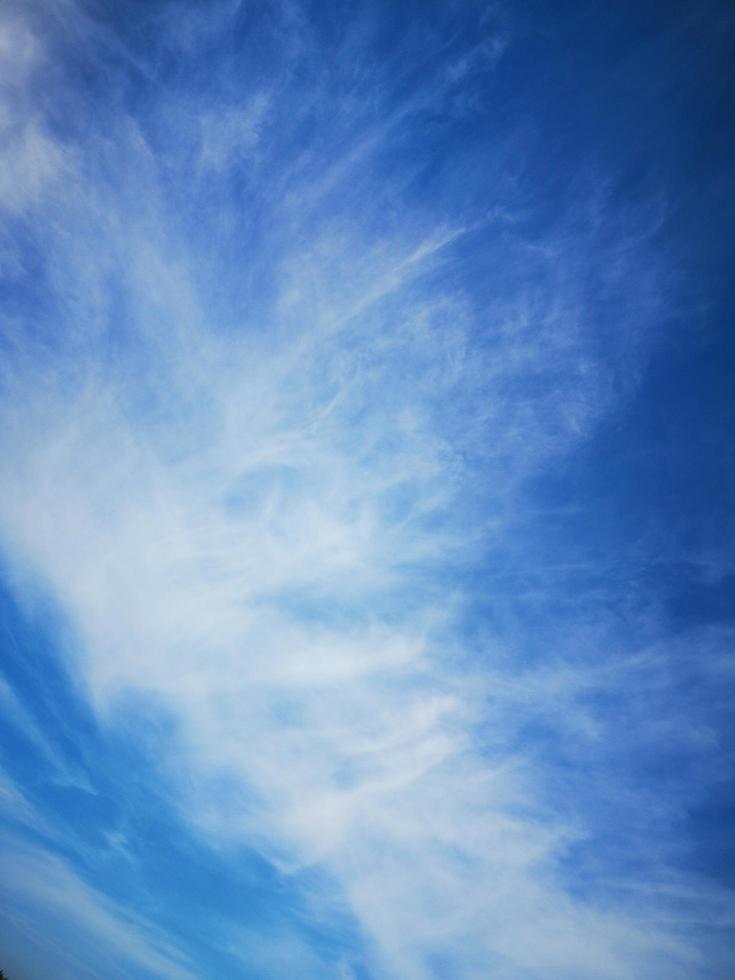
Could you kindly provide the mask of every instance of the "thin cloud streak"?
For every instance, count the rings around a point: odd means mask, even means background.
[[[3,862],[2,907],[32,951],[35,945],[55,944],[59,976],[93,977],[87,964],[90,957],[97,960],[110,978],[128,976],[131,969],[139,976],[152,976],[177,980],[190,980],[195,976],[181,960],[181,956],[139,916],[118,907],[103,895],[85,883],[61,860],[38,846],[30,846],[15,838],[3,838],[0,843]],[[35,925],[39,912],[43,915],[47,930],[43,940],[39,943]],[[76,956],[70,952],[76,946]]]

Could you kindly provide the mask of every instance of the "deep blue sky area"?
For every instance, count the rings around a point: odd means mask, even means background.
[[[722,980],[735,975],[735,729],[735,388],[735,5],[722,0],[642,2],[194,0],[8,2],[0,11],[0,965],[10,980]]]

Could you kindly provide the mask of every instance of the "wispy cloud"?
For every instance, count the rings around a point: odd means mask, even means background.
[[[4,913],[25,941],[27,962],[33,964],[37,948],[42,949],[41,964],[53,953],[58,976],[93,977],[95,969],[103,969],[110,978],[129,976],[132,969],[138,975],[187,980],[195,975],[162,937],[157,936],[141,916],[116,906],[104,895],[87,885],[59,858],[38,846],[32,846],[16,838],[4,837],[1,843],[4,873],[0,898]],[[37,934],[42,922],[43,939]],[[90,962],[97,965],[90,970]]]
[[[578,812],[548,807],[549,763],[521,733],[540,718],[562,739],[593,747],[610,733],[588,702],[596,691],[618,700],[643,683],[656,703],[670,703],[652,652],[611,660],[605,615],[575,621],[598,646],[602,662],[590,668],[570,641],[540,668],[515,657],[501,637],[479,633],[468,609],[478,594],[472,580],[529,517],[524,487],[629,400],[658,331],[653,323],[666,302],[666,280],[650,242],[657,220],[644,206],[621,212],[606,200],[603,179],[581,180],[574,198],[545,220],[520,178],[509,183],[503,161],[521,136],[506,127],[464,151],[466,185],[449,176],[436,187],[417,155],[432,153],[433,128],[476,111],[470,92],[460,107],[457,88],[497,66],[509,42],[508,28],[478,21],[479,43],[443,42],[441,24],[374,61],[380,24],[368,15],[341,41],[294,4],[273,4],[247,28],[245,58],[227,35],[246,16],[240,6],[160,7],[115,15],[66,4],[63,30],[49,13],[4,15],[2,119],[7,131],[0,204],[9,218],[3,248],[19,298],[5,334],[0,529],[18,593],[49,590],[75,630],[70,663],[102,721],[113,729],[131,714],[160,711],[176,719],[159,771],[186,822],[216,848],[252,847],[302,888],[319,921],[337,904],[349,911],[365,945],[356,955],[376,977],[657,977],[706,975],[695,928],[668,918],[658,862],[615,890],[606,879],[580,897],[569,887],[563,861],[592,832]],[[43,904],[62,932],[70,921],[95,944],[154,976],[199,976],[133,917],[47,852],[11,842],[4,877],[12,902]],[[230,945],[259,976],[317,975],[323,962],[295,933],[255,952],[243,922]],[[54,72],[60,90],[38,97],[48,44],[68,67]],[[439,71],[410,71],[423,45],[438,52]],[[155,38],[148,53],[133,52],[135,25]],[[682,739],[705,737],[697,722],[684,721]],[[649,723],[628,702],[637,739]],[[345,954],[333,975],[353,975]],[[726,905],[720,890],[705,892],[708,901]]]

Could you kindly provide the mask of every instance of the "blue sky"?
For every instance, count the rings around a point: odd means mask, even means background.
[[[237,980],[666,980],[733,976],[735,614],[732,291],[734,11],[728,2],[314,2],[8,1],[0,12],[0,410],[0,965],[12,980]]]

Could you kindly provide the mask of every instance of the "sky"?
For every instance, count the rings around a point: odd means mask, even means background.
[[[734,370],[735,8],[726,0],[399,0],[4,0],[0,17],[0,963],[10,980],[685,980],[735,977],[735,728]]]

